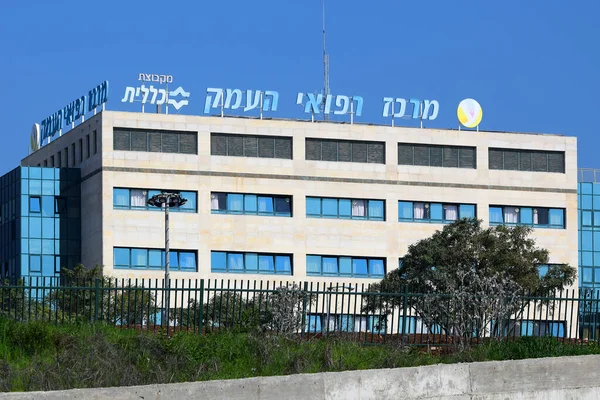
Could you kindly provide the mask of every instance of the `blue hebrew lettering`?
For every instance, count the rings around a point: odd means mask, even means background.
[[[337,97],[336,95],[336,102],[335,104],[337,108],[341,108],[341,110],[338,110],[334,111],[334,114],[339,115],[343,115],[347,113],[349,108],[350,102],[350,98],[347,96],[338,95]]]
[[[438,101],[434,100],[432,101],[428,100],[424,100],[423,115],[423,119],[435,120],[437,118],[439,110],[439,105]],[[429,114],[430,108],[434,108],[430,116]]]
[[[75,102],[74,115],[74,119],[78,119],[85,115],[85,96],[82,96],[82,97],[76,100]]]
[[[352,99],[353,102],[356,101],[356,105],[355,114],[357,116],[361,116],[362,112],[363,104],[363,97],[359,96],[353,96]]]
[[[406,103],[406,99],[402,98],[396,98],[396,103],[399,103],[400,105],[400,109],[398,113],[394,115],[397,116],[395,117],[401,118],[405,116],[407,101]]]
[[[413,104],[413,109],[412,118],[415,119],[419,119],[420,117],[420,111],[421,113],[420,106],[421,102],[417,99],[412,98],[408,101],[412,104]]]
[[[391,110],[391,115],[394,115],[394,99],[390,97],[383,97],[384,105],[382,116],[387,118],[390,114],[390,108]]]
[[[323,98],[322,94],[315,95],[311,93],[307,93],[308,100],[304,107],[304,113],[310,113],[319,114],[319,107],[322,102]],[[303,98],[305,93],[300,92],[297,96],[297,104],[302,105]]]
[[[108,81],[103,81],[100,85],[97,95],[96,103],[96,107],[107,102],[108,101],[108,97],[109,85]]]
[[[267,90],[266,92],[265,90],[265,97],[263,107],[263,111],[276,111],[278,106],[278,99],[279,95],[277,91],[271,91]]]
[[[207,94],[205,102],[204,113],[209,113],[211,108],[215,108],[219,107],[222,103],[223,99],[223,89],[219,88],[207,88]],[[209,94],[214,93],[214,100],[212,95]]]
[[[325,102],[324,111],[323,109],[324,114],[330,114],[331,110],[331,105],[332,101],[335,96],[334,96],[330,94],[329,95],[325,95]]]
[[[251,90],[247,90],[246,93],[246,105],[244,108],[244,112],[257,108],[259,104],[262,92],[260,90],[256,90],[254,93],[254,98],[253,95],[253,91]]]
[[[66,105],[63,110],[63,114],[65,122],[66,125],[70,125],[73,121],[74,117],[73,116],[74,112],[75,102],[71,102],[73,103]]]
[[[236,109],[240,107],[242,100],[242,93],[240,89],[226,89],[226,98],[224,108],[229,109],[229,108],[234,109]],[[232,106],[231,104],[232,100],[232,99],[235,95],[236,99]]]

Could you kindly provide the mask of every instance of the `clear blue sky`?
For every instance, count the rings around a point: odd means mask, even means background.
[[[202,115],[206,87],[277,90],[280,94],[278,117],[305,118],[295,101],[297,92],[312,92],[322,87],[321,0],[287,1],[278,0],[244,1],[98,1],[5,1],[0,8],[0,74],[2,81],[0,112],[4,142],[0,149],[0,174],[11,170],[27,153],[30,127],[105,79],[110,81],[109,109],[137,109],[120,103],[126,86],[137,86],[139,72],[172,74],[176,83],[191,92],[190,103],[181,113]],[[518,0],[494,1],[458,0],[403,1],[326,0],[326,21],[331,62],[331,94],[362,95],[366,101],[360,122],[382,123],[382,98],[388,96],[439,100],[440,116],[426,126],[457,128],[456,107],[461,98],[472,97],[479,101],[485,111],[480,129],[567,134],[579,137],[579,167],[600,167],[595,155],[599,142],[597,131],[600,105],[600,52],[597,42],[600,37],[600,3],[596,0],[563,1],[553,0]],[[405,119],[398,124],[415,127],[416,123]]]

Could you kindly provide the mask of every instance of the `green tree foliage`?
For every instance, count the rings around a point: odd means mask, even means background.
[[[131,282],[103,276],[101,266],[97,266],[91,269],[87,269],[81,264],[71,269],[63,269],[62,284],[59,288],[50,292],[46,297],[45,301],[56,314],[55,317],[66,320],[81,321],[93,321],[98,320],[120,325],[152,323],[157,311],[152,290],[140,288]]]
[[[546,274],[540,278],[539,265],[548,263],[549,253],[546,249],[538,248],[530,235],[533,229],[523,226],[510,227],[500,226],[483,228],[480,220],[464,219],[446,226],[429,237],[410,246],[399,268],[390,271],[380,283],[371,286],[370,291],[377,293],[392,293],[407,290],[413,293],[422,293],[427,295],[407,297],[407,305],[429,326],[438,325],[447,333],[453,333],[464,339],[483,335],[493,321],[499,321],[522,310],[524,305],[519,294],[546,295],[572,284],[576,276],[576,269],[568,265],[550,265]],[[394,307],[402,306],[403,296],[387,296],[380,294],[365,297],[364,306],[365,310],[389,312]]]

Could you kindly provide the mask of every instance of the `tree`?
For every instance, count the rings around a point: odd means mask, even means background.
[[[436,231],[433,235],[410,246],[399,268],[390,271],[381,282],[371,287],[370,291],[381,294],[367,297],[364,303],[365,310],[390,312],[392,308],[400,306],[404,300],[402,296],[382,294],[403,291],[405,286],[413,293],[427,294],[423,296],[409,296],[406,303],[428,327],[437,326],[447,333],[457,336],[462,346],[468,343],[472,337],[481,337],[493,322],[504,321],[508,316],[520,313],[525,305],[520,295],[527,293],[534,295],[546,295],[572,284],[576,276],[576,270],[567,264],[549,266],[546,275],[540,276],[539,265],[548,264],[549,254],[547,250],[536,247],[535,241],[529,237],[533,229],[523,226],[508,227],[498,226],[483,229],[480,220],[462,219],[444,227],[441,231]]]
[[[52,291],[46,296],[46,301],[56,313],[55,317],[64,320],[80,320],[89,321],[100,320],[119,325],[141,325],[145,323],[151,323],[157,312],[154,296],[151,290],[138,287],[129,280],[125,281],[103,276],[102,271],[102,266],[97,266],[91,269],[87,269],[80,264],[72,269],[63,269],[61,277],[63,281],[60,288]]]

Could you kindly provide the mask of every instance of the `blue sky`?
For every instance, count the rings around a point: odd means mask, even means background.
[[[171,74],[175,83],[191,93],[190,102],[180,113],[202,115],[207,87],[273,90],[279,91],[279,107],[273,118],[308,118],[295,103],[297,93],[320,90],[323,84],[321,34],[321,1],[147,1],[59,2],[6,0],[0,8],[0,73],[4,95],[0,97],[0,112],[4,145],[0,146],[0,174],[14,168],[27,153],[31,126],[69,103],[103,80],[110,80],[109,109],[139,110],[139,106],[120,103],[126,86],[138,86],[138,73]],[[361,122],[390,123],[381,117],[384,96],[438,100],[441,112],[435,121],[426,121],[426,127],[457,128],[456,105],[465,97],[477,98],[485,111],[480,129],[567,134],[579,137],[579,167],[600,167],[594,155],[599,141],[597,133],[600,84],[600,54],[598,50],[600,1],[581,0],[568,3],[556,0],[507,0],[500,2],[465,0],[432,0],[425,2],[326,0],[326,20],[331,69],[331,90],[334,95],[362,96],[365,100]],[[400,120],[396,125],[417,126],[413,120]]]

